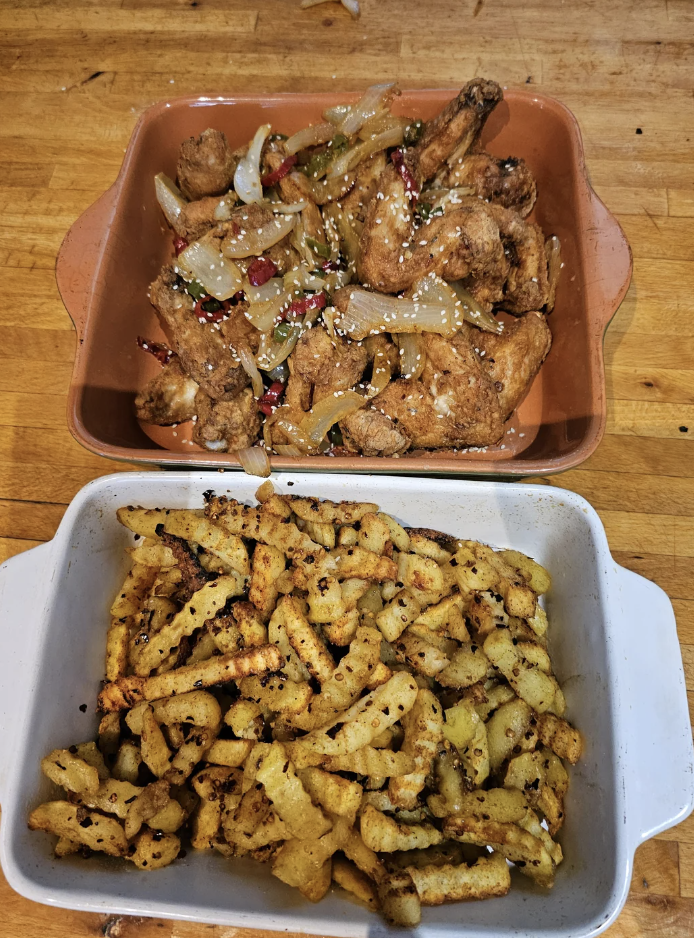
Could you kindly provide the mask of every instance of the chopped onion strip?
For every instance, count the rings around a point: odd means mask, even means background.
[[[331,427],[340,420],[362,408],[365,403],[365,398],[353,390],[348,390],[338,396],[330,395],[314,406],[311,411],[302,421],[299,428],[311,441],[315,446],[323,441]]]
[[[339,126],[339,130],[348,137],[357,133],[367,121],[386,106],[389,95],[395,85],[394,81],[389,83],[372,85],[365,92],[360,100],[344,118]]]
[[[271,130],[271,124],[264,124],[258,128],[245,156],[240,160],[234,175],[234,189],[241,200],[247,204],[260,202],[264,196],[260,176],[260,158],[263,145]]]
[[[300,449],[296,445],[275,444],[273,448],[277,454],[281,455],[294,457],[303,455]]]
[[[451,309],[440,303],[428,304],[371,292],[356,286],[350,293],[350,301],[346,312],[335,318],[335,325],[338,331],[357,341],[382,332],[401,333],[413,333],[432,332],[444,335],[453,335],[462,323],[462,311],[458,317],[452,314]]]
[[[292,155],[305,148],[322,144],[332,140],[335,133],[333,125],[327,122],[323,122],[302,129],[292,136],[285,142],[284,147],[285,151],[288,155]]]
[[[301,263],[296,269],[290,271],[284,275],[283,284],[285,290],[307,290],[320,291],[326,286],[326,277],[322,272],[318,273],[311,270],[305,263]]]
[[[264,392],[264,387],[262,377],[259,372],[252,354],[246,345],[239,343],[235,348],[237,355],[244,370],[251,379],[253,389],[254,397],[259,398],[263,396]]]
[[[238,450],[236,454],[242,467],[247,474],[267,478],[271,473],[271,467],[269,457],[266,449],[261,446],[254,446],[249,448]]]
[[[278,277],[273,277],[260,286],[254,286],[245,281],[242,289],[251,304],[273,301],[283,292],[283,279]]]
[[[447,286],[449,290],[453,290],[461,304],[457,309],[462,310],[462,316],[466,321],[482,330],[498,334],[502,333],[504,329],[503,323],[499,321],[489,312],[485,310],[463,285],[461,281],[451,281]]]
[[[273,212],[283,214],[293,214],[301,212],[308,206],[308,202],[302,201],[303,202],[289,203],[285,203],[279,202],[269,203],[268,206]]]
[[[339,125],[353,109],[351,105],[341,104],[325,109],[322,115],[324,119],[335,126],[339,126]]]
[[[279,218],[273,218],[258,228],[246,227],[237,234],[228,234],[222,242],[221,249],[225,256],[231,258],[242,258],[259,255],[269,248],[276,244],[292,231],[296,223],[296,216],[292,214]]]
[[[415,334],[401,333],[397,335],[397,339],[400,351],[400,359],[399,363],[400,373],[403,378],[409,378],[416,379],[420,377],[426,361],[426,355],[421,337]]]
[[[546,307],[547,312],[551,312],[554,307],[557,286],[561,265],[561,245],[558,236],[553,236],[547,240],[545,247],[545,251],[547,259],[549,292]]]
[[[402,144],[404,136],[404,126],[394,126],[372,138],[357,144],[334,160],[327,175],[329,179],[346,174],[373,153]]]
[[[372,369],[372,375],[366,393],[366,399],[370,400],[382,392],[390,382],[392,377],[392,371],[390,362],[387,355],[380,351],[375,354]]]
[[[387,110],[382,110],[367,121],[359,131],[358,135],[363,141],[397,127],[402,127],[403,131],[407,127],[413,122],[410,119],[393,115]]]
[[[180,254],[176,261],[176,266],[182,270],[190,279],[197,279],[204,287],[208,294],[219,300],[227,299],[243,288],[243,278],[241,272],[235,264],[227,259],[208,241],[201,240],[192,243]]]
[[[258,367],[264,371],[271,371],[287,359],[293,350],[302,332],[301,325],[295,325],[285,340],[280,343],[272,341],[272,333],[265,333],[269,337],[266,341],[261,340],[261,344],[256,359]]]
[[[165,173],[159,173],[154,177],[156,198],[169,224],[173,226],[178,218],[183,207],[188,203],[174,182]]]
[[[333,232],[330,227],[333,227],[339,238],[338,246],[348,262],[350,270],[354,273],[358,261],[360,248],[359,239],[342,209],[336,202],[324,207],[323,215],[333,226],[327,226],[328,237],[332,240]]]

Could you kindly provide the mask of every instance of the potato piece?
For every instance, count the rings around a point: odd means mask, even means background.
[[[240,699],[231,704],[224,717],[225,724],[231,727],[236,737],[243,739],[259,740],[263,734],[264,724],[261,707],[254,701],[244,699]]]
[[[126,837],[122,826],[116,819],[88,811],[83,807],[64,801],[54,801],[41,804],[30,813],[28,824],[30,830],[42,830],[71,841],[85,845],[94,851],[99,851],[114,856],[124,856],[128,848]]]
[[[137,564],[154,567],[158,570],[163,567],[171,567],[175,565],[177,561],[171,549],[160,542],[154,542],[150,543],[146,542],[133,548],[126,548],[126,552],[129,556],[132,564]]]
[[[345,710],[351,706],[367,684],[380,660],[381,634],[375,628],[359,627],[348,652],[341,660],[326,682],[322,685],[320,695],[314,698],[311,707],[313,713],[326,713],[331,710],[340,711]]]
[[[566,710],[566,701],[561,687],[558,685],[556,690],[554,699],[551,705],[546,712],[551,713],[562,718]]]
[[[479,788],[489,775],[490,765],[486,727],[477,714],[471,701],[462,700],[455,708],[450,709],[454,712],[445,711],[445,723],[443,729],[444,736],[456,746],[455,740],[459,741],[462,748],[457,747],[464,767],[472,782],[474,787]]]
[[[112,618],[107,634],[105,665],[104,671],[106,680],[112,681],[125,675],[127,671],[129,652],[131,627],[134,627],[135,617]]]
[[[370,744],[373,739],[407,713],[414,704],[418,689],[415,681],[409,674],[402,672],[395,675],[387,682],[360,699],[348,710],[331,721],[329,725],[302,738],[300,744],[312,750],[330,755],[337,755],[353,752]]]
[[[409,552],[434,560],[438,565],[449,562],[453,554],[431,538],[416,530],[410,530],[409,535],[410,544],[409,547]]]
[[[341,587],[337,578],[330,576],[316,577],[309,578],[308,585],[308,597],[309,609],[308,620],[312,623],[329,623],[341,617],[346,610]]]
[[[196,728],[196,732],[190,735],[176,753],[164,777],[173,785],[182,785],[192,772],[197,763],[201,761],[216,737],[217,733],[216,729],[210,727]]]
[[[416,887],[421,904],[427,906],[439,905],[445,902],[489,898],[506,895],[510,888],[510,873],[505,857],[500,853],[494,853],[489,856],[479,857],[471,867],[465,863],[458,865],[429,866],[423,868],[407,867]]]
[[[259,826],[268,816],[272,806],[261,783],[256,781],[243,795],[235,811],[228,814],[224,820],[225,837],[232,843],[234,837],[240,834],[249,837],[257,830]]]
[[[360,775],[383,777],[406,775],[414,770],[415,766],[413,757],[407,753],[373,748],[369,746],[365,746],[359,750],[339,755],[325,756],[323,762],[324,768],[329,771],[353,772]]]
[[[437,563],[429,558],[410,553],[400,553],[398,560],[397,580],[401,582],[416,595],[416,591],[428,593],[443,589],[444,585],[443,574]]]
[[[450,562],[455,580],[463,593],[487,590],[493,587],[499,580],[499,575],[495,567],[487,561],[477,556],[469,547],[464,545],[459,548]]]
[[[522,575],[536,594],[540,595],[548,592],[551,587],[551,576],[547,570],[531,558],[515,550],[501,550],[498,555],[507,563]]]
[[[507,759],[514,753],[526,748],[534,748],[537,737],[535,732],[530,727],[532,712],[529,706],[522,700],[517,698],[502,705],[487,722],[487,731],[490,765],[492,772],[496,772]],[[524,746],[526,733],[530,746]]]
[[[480,702],[474,702],[475,709],[481,719],[485,722],[493,715],[500,706],[516,698],[515,692],[508,684],[496,684],[488,689],[485,693],[486,699]]]
[[[537,816],[533,810],[528,808],[523,818],[518,821],[519,826],[526,830],[538,839],[543,845],[551,857],[556,867],[563,861],[563,852],[561,846],[553,840],[549,833],[541,824]]]
[[[142,793],[143,789],[126,781],[122,781],[115,779],[108,779],[101,782],[96,792],[84,792],[80,794],[78,803],[82,804],[86,807],[97,809],[108,814],[114,814],[123,821],[128,813],[130,803]]]
[[[243,765],[247,758],[252,748],[253,744],[252,740],[225,740],[216,739],[212,744],[205,754],[205,760],[209,763],[230,767],[237,767]]]
[[[582,742],[580,734],[565,720],[559,718],[549,713],[544,713],[537,716],[537,730],[539,737],[543,744],[551,749],[558,757],[567,759],[572,765],[579,761],[582,749]]]
[[[339,776],[333,775],[317,767],[309,767],[296,771],[303,786],[310,796],[312,800],[320,805],[330,814],[338,815],[346,818],[353,824],[361,803],[363,792],[359,784]]]
[[[360,622],[360,615],[357,609],[351,609],[345,613],[333,622],[323,624],[322,629],[324,637],[333,644],[343,647],[350,644],[353,640]]]
[[[192,777],[191,784],[200,798],[200,802],[193,817],[191,843],[194,848],[199,850],[210,849],[219,829],[222,818],[222,807],[225,794],[233,795],[233,801],[237,806],[241,799],[242,774],[240,771],[220,766],[211,766],[202,769]]]
[[[444,823],[444,835],[465,843],[471,843],[483,846],[489,846],[516,864],[520,871],[531,878],[540,885],[550,888],[553,884],[554,872],[554,864],[542,842],[516,824],[480,820],[470,817],[449,817]]]
[[[328,550],[334,549],[336,545],[336,536],[334,524],[308,521],[306,522],[305,530],[309,537],[315,542]]]
[[[147,785],[135,799],[131,801],[125,818],[125,834],[128,839],[132,839],[144,824],[169,804],[170,800],[169,789],[169,782],[161,779],[156,782]]]
[[[134,664],[135,673],[141,677],[149,674],[173,649],[177,648],[183,638],[202,628],[207,620],[213,618],[223,607],[229,598],[241,594],[244,588],[244,579],[235,572],[228,576],[223,576],[206,584],[192,596],[190,600],[174,618],[157,632],[141,650]]]
[[[249,602],[235,602],[232,608],[232,613],[246,648],[267,644],[268,640],[268,630],[255,606]],[[277,586],[277,580],[274,585]]]
[[[501,589],[504,596],[504,604],[508,615],[524,619],[532,617],[534,615],[537,602],[537,597],[533,590],[528,586],[522,583],[511,583],[507,585],[502,585]]]
[[[76,747],[78,757],[82,759],[89,765],[97,769],[98,777],[101,782],[110,777],[110,773],[102,754],[93,740],[88,742],[79,744]]]
[[[421,922],[421,907],[416,887],[410,873],[405,870],[399,870],[387,874],[378,885],[377,892],[382,913],[387,921],[397,926],[408,927],[415,927]]]
[[[491,666],[490,661],[481,646],[473,643],[460,647],[452,656],[448,665],[436,675],[438,682],[445,687],[465,688],[473,685],[486,678]]]
[[[372,911],[379,911],[379,902],[376,888],[369,877],[356,867],[354,863],[340,856],[335,856],[332,860],[332,877],[333,881],[367,906]]]
[[[360,521],[367,514],[378,511],[378,505],[371,503],[346,502],[335,503],[328,500],[320,500],[316,498],[310,498],[292,497],[289,503],[294,513],[300,518],[307,521],[344,525]]]
[[[443,599],[440,602],[430,606],[422,611],[415,621],[415,625],[419,625],[424,626],[433,632],[439,632],[445,629],[451,610],[455,608],[459,610],[464,606],[464,599],[461,594],[457,593]]]
[[[407,628],[393,644],[397,659],[407,665],[413,670],[430,677],[435,677],[450,665],[448,657],[436,646],[412,633],[411,629]]]
[[[383,518],[374,512],[370,512],[363,515],[358,532],[358,545],[376,554],[382,555],[384,552],[388,543],[391,539],[390,534],[390,528]]]
[[[147,706],[142,715],[141,738],[140,743],[142,759],[153,774],[160,778],[166,773],[169,768],[172,754],[169,749],[163,734],[154,716],[151,706]]]
[[[466,789],[460,766],[460,760],[454,747],[439,750],[436,756],[434,764],[434,772],[438,785],[438,792],[429,796],[427,800],[428,809],[435,817],[444,818],[452,814],[460,813],[461,805]]]
[[[177,696],[153,701],[151,707],[157,723],[168,725],[183,723],[188,723],[198,726],[210,726],[218,729],[221,722],[221,709],[215,697],[207,691],[193,691]],[[130,710],[126,717],[126,723],[131,731],[136,735],[140,735],[142,731],[142,716],[149,705],[145,702],[138,704]]]
[[[284,659],[274,644],[252,648],[232,655],[217,656],[195,665],[179,668],[174,671],[148,678],[129,676],[106,685],[98,699],[100,710],[109,711],[131,707],[143,700],[154,700],[188,692],[196,688],[210,686],[251,675],[277,671],[284,665]]]
[[[301,884],[298,888],[302,895],[310,901],[316,903],[320,901],[329,891],[332,878],[332,860],[330,857],[322,866],[317,874],[310,880]]]
[[[436,844],[441,843],[444,838],[440,832],[430,824],[413,825],[401,824],[367,804],[362,813],[360,823],[360,830],[362,838],[367,847],[376,852],[390,852],[427,847]]]
[[[539,670],[527,660],[514,644],[508,629],[500,629],[489,635],[484,642],[484,652],[492,663],[499,669],[518,695],[534,709],[541,713],[548,709],[553,702],[558,685],[555,679]]]
[[[136,615],[140,610],[149,590],[153,584],[158,571],[156,567],[145,566],[140,564],[135,564],[130,570],[110,609],[110,615],[116,620]]]
[[[176,512],[176,510],[158,508],[152,509],[136,508],[132,506],[118,508],[116,514],[119,522],[135,533],[146,538],[157,538],[156,531],[157,526],[164,523],[165,519]],[[205,513],[201,510],[182,510],[198,517],[203,517]]]
[[[278,549],[258,542],[255,548],[252,560],[252,570],[249,593],[249,599],[258,611],[262,621],[267,622],[276,604],[279,593],[276,587],[275,582],[285,569],[286,561],[284,553]]]
[[[219,558],[244,577],[248,577],[251,573],[247,549],[239,536],[231,534],[195,512],[182,510],[170,512],[163,521],[165,532],[196,543]]]
[[[321,836],[302,839],[292,839],[285,842],[274,858],[272,871],[275,876],[289,885],[297,887],[304,882],[309,881],[316,876],[323,865],[341,846],[341,838],[338,831],[334,828]]]
[[[204,660],[210,657],[218,651],[224,654],[231,654],[240,650],[244,646],[241,634],[232,615],[216,617],[206,623],[207,632],[200,635],[191,656],[187,659],[186,664],[191,664],[197,661]]]
[[[401,526],[391,515],[379,512],[378,517],[388,526],[390,539],[397,550],[406,553],[409,551],[409,535],[406,529]]]
[[[376,624],[387,641],[393,642],[397,640],[406,628],[418,618],[421,612],[421,606],[409,590],[403,588],[394,597],[376,616]]]
[[[304,615],[296,598],[292,596],[284,596],[281,601],[282,612],[284,617],[284,626],[288,640],[311,675],[317,679],[321,684],[327,681],[335,670],[335,662],[322,641]]]
[[[314,697],[313,691],[307,682],[298,683],[274,676],[267,679],[262,679],[255,677],[243,678],[239,683],[239,687],[243,696],[275,712],[280,712],[284,715],[293,715],[306,711]]]
[[[256,773],[257,780],[264,785],[268,796],[273,803],[275,811],[287,826],[292,836],[301,839],[320,837],[330,829],[331,823],[321,810],[312,804],[310,796],[305,790],[283,745],[274,741],[263,759]]]
[[[41,768],[44,774],[53,782],[69,791],[77,793],[96,793],[100,785],[99,774],[96,768],[77,755],[72,753],[67,749],[55,749],[41,761]]]
[[[159,811],[147,821],[147,825],[153,830],[165,833],[172,833],[178,830],[187,819],[188,815],[186,811],[180,803],[176,799],[171,798],[167,805]]]
[[[340,580],[355,578],[367,579],[380,582],[386,580],[395,579],[397,575],[397,567],[391,559],[360,547],[360,546],[346,548],[341,547],[330,553],[330,557],[336,564],[336,570],[335,574]]]
[[[135,849],[133,853],[128,852],[126,859],[131,860],[139,870],[153,870],[160,869],[168,865],[176,859],[180,851],[180,840],[174,833],[158,833],[151,830],[144,830],[136,838],[134,844]]]
[[[405,733],[401,751],[412,756],[415,768],[413,773],[395,777],[391,777],[388,790],[392,802],[401,808],[412,809],[416,804],[419,794],[424,787],[427,775],[431,773],[435,755],[443,737],[443,719],[442,708],[435,695],[429,690],[419,689],[413,708],[404,716],[402,721]]]
[[[338,528],[337,539],[337,546],[342,547],[353,547],[357,545],[358,541],[358,533],[354,527],[345,525]]]
[[[464,750],[474,738],[477,722],[474,718],[474,711],[470,701],[464,700],[457,705],[444,711],[444,717],[443,736],[460,751]]]
[[[276,548],[284,554],[297,559],[310,555],[315,559],[323,556],[323,549],[293,524],[287,522],[281,517],[264,508],[260,509],[247,508],[234,500],[223,497],[212,497],[207,502],[205,513],[210,520],[219,524],[230,533],[253,539],[262,543]]]
[[[132,740],[125,740],[120,747],[115,761],[112,768],[112,774],[115,779],[129,782],[133,784],[137,781],[139,773],[139,768],[142,761],[140,749]]]
[[[393,674],[392,669],[382,661],[379,661],[375,666],[371,674],[370,678],[366,686],[367,690],[373,690],[389,681]]]
[[[478,642],[483,642],[487,636],[502,626],[507,626],[509,621],[503,602],[503,598],[498,594],[492,591],[486,591],[474,594],[468,610],[468,617],[474,640]]]
[[[539,808],[546,816],[551,837],[555,835],[562,826],[564,817],[563,800],[568,787],[568,776],[559,757],[543,746],[542,749],[520,755],[510,761],[504,779],[504,787],[515,788],[523,791],[530,805]]]
[[[268,626],[268,636],[269,642],[277,646],[284,659],[283,671],[290,680],[298,683],[310,680],[310,674],[291,645],[287,636],[285,626],[285,608],[281,601],[272,614]]]
[[[545,611],[538,603],[533,616],[527,618],[527,622],[537,636],[538,641],[546,640],[546,635],[548,628],[548,619]]]
[[[466,621],[460,609],[454,604],[450,611],[444,627],[445,634],[450,638],[462,644],[467,644],[471,641],[471,637],[467,627]]]
[[[480,820],[491,820],[503,823],[519,823],[524,817],[528,808],[526,800],[522,792],[513,789],[499,788],[493,788],[486,790],[476,790],[464,793],[460,801],[457,814],[474,817]]]
[[[121,730],[119,713],[108,713],[101,718],[98,731],[99,735],[98,742],[99,750],[106,756],[114,756],[118,750]]]
[[[227,840],[245,853],[256,850],[281,841],[285,841],[290,835],[285,824],[274,811],[270,811],[267,815],[257,826],[252,834],[245,834],[238,829],[232,828],[225,828]]]
[[[77,842],[61,836],[56,843],[54,850],[54,855],[58,858],[62,858],[73,854],[79,852],[81,845]]]

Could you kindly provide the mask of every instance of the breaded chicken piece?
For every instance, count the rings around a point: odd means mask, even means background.
[[[161,426],[177,424],[191,419],[195,412],[195,396],[198,390],[198,384],[184,372],[177,356],[173,356],[167,364],[163,366],[160,372],[151,379],[135,398],[136,416],[144,422]]]
[[[514,209],[524,218],[531,211],[536,197],[536,184],[531,172],[523,159],[511,157],[505,159],[493,157],[486,150],[462,155],[453,165],[444,169],[437,178],[437,183],[446,188],[469,187],[473,189],[476,197]]]
[[[205,196],[222,195],[231,188],[238,159],[232,151],[223,132],[208,128],[197,139],[192,137],[181,144],[177,168],[178,184],[184,196],[191,201],[196,201]]]
[[[410,437],[413,447],[430,448],[471,445],[482,446],[495,443],[503,433],[503,422],[498,396],[490,377],[483,369],[470,341],[470,329],[465,329],[449,339],[433,334],[425,334],[427,361],[420,380],[402,379],[390,383],[383,392],[374,399],[374,405],[393,420],[397,419],[399,429]]]
[[[508,419],[523,398],[551,347],[552,336],[545,317],[539,312],[531,311],[515,322],[507,323],[503,332],[498,335],[475,329],[473,344],[480,350],[482,367],[487,371],[497,391],[503,419]]]
[[[208,394],[216,399],[230,400],[250,382],[247,374],[234,358],[224,333],[233,332],[233,325],[221,324],[218,330],[214,324],[201,323],[194,311],[194,302],[187,292],[178,286],[178,278],[172,266],[165,266],[150,288],[150,299],[157,312],[184,371]],[[226,326],[223,332],[221,326]]]
[[[259,411],[251,388],[247,388],[231,400],[217,401],[210,398],[204,391],[200,390],[196,397],[197,420],[193,434],[193,441],[204,448],[217,452],[232,452],[250,447],[257,441],[261,427]]]
[[[334,392],[351,388],[360,381],[366,367],[368,359],[367,350],[363,345],[351,342],[339,336],[332,339],[321,325],[308,330],[299,340],[292,355],[293,361],[294,373],[313,385],[312,405],[316,403]]]
[[[502,308],[515,315],[529,311],[541,309],[547,301],[549,296],[548,269],[544,235],[540,226],[524,221],[517,212],[499,205],[489,204],[487,208],[497,225],[510,263],[510,268],[503,291]]]
[[[411,441],[395,421],[379,411],[370,407],[366,407],[350,415],[340,422],[339,426],[343,436],[345,447],[352,452],[360,453],[365,456],[390,456],[403,453],[410,447]]]
[[[222,200],[220,197],[208,196],[196,201],[190,202],[183,206],[179,215],[174,224],[176,234],[190,242],[197,240],[210,230],[216,227],[222,219],[221,214],[231,214],[231,210],[237,201],[235,193],[229,193]]]

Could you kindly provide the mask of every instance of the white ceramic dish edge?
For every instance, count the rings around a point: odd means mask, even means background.
[[[518,527],[513,545],[530,552],[536,531],[520,536],[528,525],[522,511],[554,514],[561,525],[571,516],[582,514],[595,546],[596,573],[603,592],[592,599],[603,604],[612,648],[609,661],[614,751],[599,754],[614,761],[616,780],[613,809],[616,874],[609,900],[584,928],[569,928],[558,914],[555,928],[520,928],[493,915],[475,924],[456,923],[457,934],[594,936],[618,916],[628,892],[634,851],[641,842],[685,819],[694,804],[694,758],[681,659],[672,607],[665,593],[652,583],[618,566],[611,558],[600,519],[586,501],[571,493],[538,486],[402,478],[335,476],[324,479],[303,475],[279,474],[276,479],[280,491],[336,498],[369,498],[414,524],[425,523],[416,510],[430,498],[433,504],[465,501],[460,510],[479,504],[487,507],[487,540],[501,545],[507,527]],[[0,685],[1,752],[14,754],[0,766],[0,795],[3,806],[0,858],[8,880],[15,890],[36,901],[92,911],[147,915],[360,938],[390,931],[362,910],[341,902],[339,916],[333,901],[308,908],[295,902],[281,916],[271,909],[257,908],[249,914],[169,897],[130,898],[115,891],[99,895],[77,889],[40,886],[20,866],[12,835],[24,822],[28,800],[22,774],[30,747],[26,736],[38,688],[38,659],[46,634],[48,613],[62,586],[56,579],[70,546],[69,536],[86,505],[112,489],[118,504],[199,505],[202,491],[212,485],[220,492],[231,488],[242,501],[251,499],[258,483],[247,477],[193,473],[154,474],[145,472],[104,477],[85,487],[73,500],[53,541],[11,559],[0,567],[0,626],[4,652]],[[478,528],[464,530],[445,510],[428,525],[462,535],[482,537]],[[448,921],[427,923],[434,910],[424,910],[424,922],[416,934],[430,938],[451,933]],[[514,510],[523,523],[509,521]],[[284,888],[272,881],[272,891]],[[575,576],[585,575],[577,564]],[[464,907],[469,910],[492,903]]]

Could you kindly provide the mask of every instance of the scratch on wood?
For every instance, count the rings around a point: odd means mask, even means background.
[[[79,84],[84,85],[96,79],[102,75],[105,74],[104,71],[97,71],[93,73],[88,77]]]
[[[484,4],[484,0],[477,0],[473,13],[473,17],[474,17],[478,16],[482,9]]]

